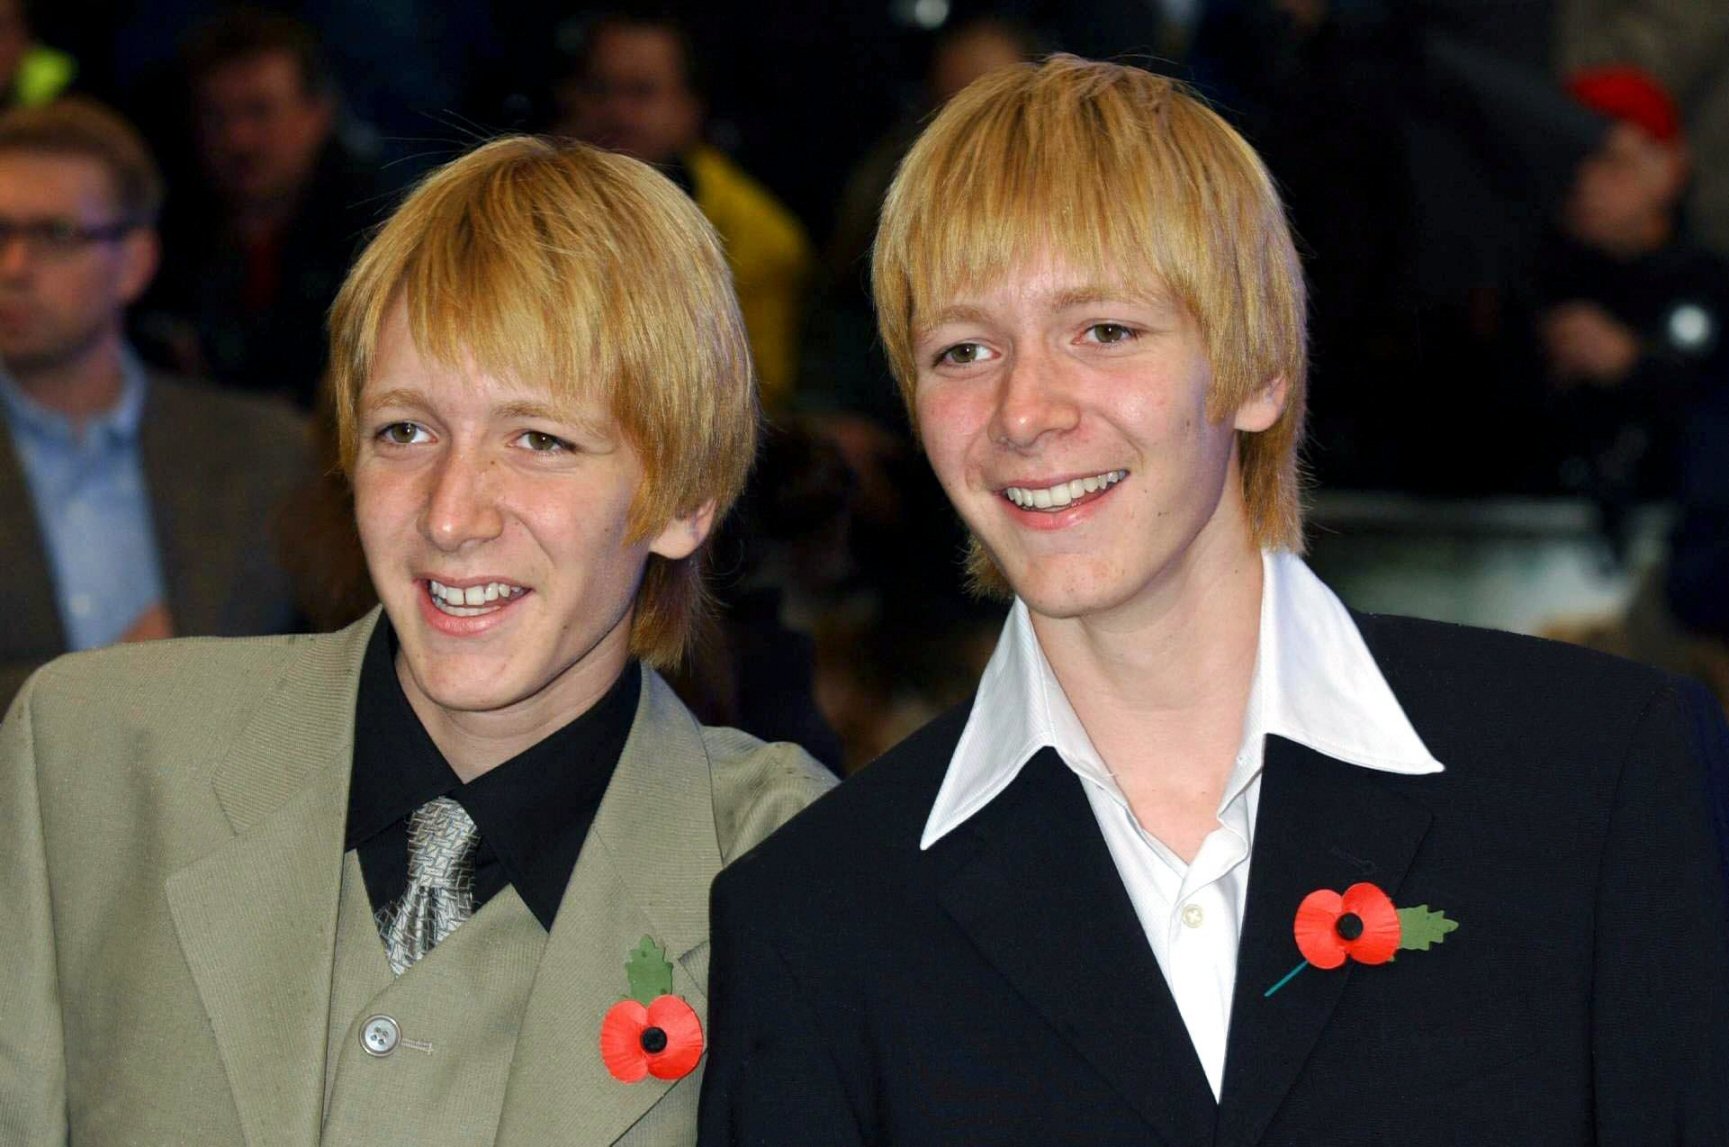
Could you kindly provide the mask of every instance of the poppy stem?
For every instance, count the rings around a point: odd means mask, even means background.
[[[1274,985],[1265,991],[1263,998],[1269,998],[1288,983],[1309,964],[1306,960],[1301,962]]]

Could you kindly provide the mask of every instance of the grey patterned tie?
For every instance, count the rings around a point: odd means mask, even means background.
[[[409,882],[402,898],[377,912],[377,923],[391,967],[399,976],[470,917],[473,911],[472,875],[478,836],[476,825],[457,801],[441,796],[419,807],[410,819],[408,855]]]

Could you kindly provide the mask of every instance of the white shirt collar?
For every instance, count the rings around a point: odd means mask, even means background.
[[[1344,605],[1295,554],[1264,551],[1262,611],[1254,681],[1245,722],[1245,741],[1276,733],[1341,761],[1376,770],[1411,775],[1439,773],[1444,767],[1428,752],[1390,688]],[[1098,755],[1042,652],[1024,603],[1017,599],[981,680],[974,704],[926,823],[920,848],[927,848],[974,815],[1011,784],[1025,764],[1043,747],[1054,747],[1073,771],[1115,793],[1116,782]],[[1234,774],[1223,797],[1229,802],[1254,777]],[[1259,744],[1239,757],[1238,774],[1245,759],[1260,761]]]

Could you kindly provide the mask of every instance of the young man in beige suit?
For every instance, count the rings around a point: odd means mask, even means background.
[[[338,635],[300,638],[159,643],[62,658],[25,685],[0,734],[0,1143],[673,1143],[693,1139],[705,1015],[708,886],[716,871],[827,787],[824,773],[801,751],[698,725],[651,668],[678,658],[700,605],[703,542],[741,487],[752,454],[756,407],[746,344],[721,250],[692,203],[646,165],[590,149],[519,138],[493,142],[428,178],[360,257],[332,313],[332,385],[364,549],[383,609]]]

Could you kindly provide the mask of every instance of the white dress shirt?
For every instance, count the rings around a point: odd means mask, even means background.
[[[1260,789],[1265,735],[1277,734],[1341,761],[1388,772],[1423,775],[1444,770],[1421,742],[1340,600],[1293,554],[1268,551],[1263,554],[1264,574],[1257,656],[1242,740],[1218,809],[1219,826],[1208,835],[1189,864],[1141,827],[1058,682],[1037,640],[1025,604],[1017,599],[979,685],[977,696],[925,826],[921,847],[928,848],[1003,792],[1040,748],[1052,747],[1079,778],[1216,1097],[1220,1094]]]

